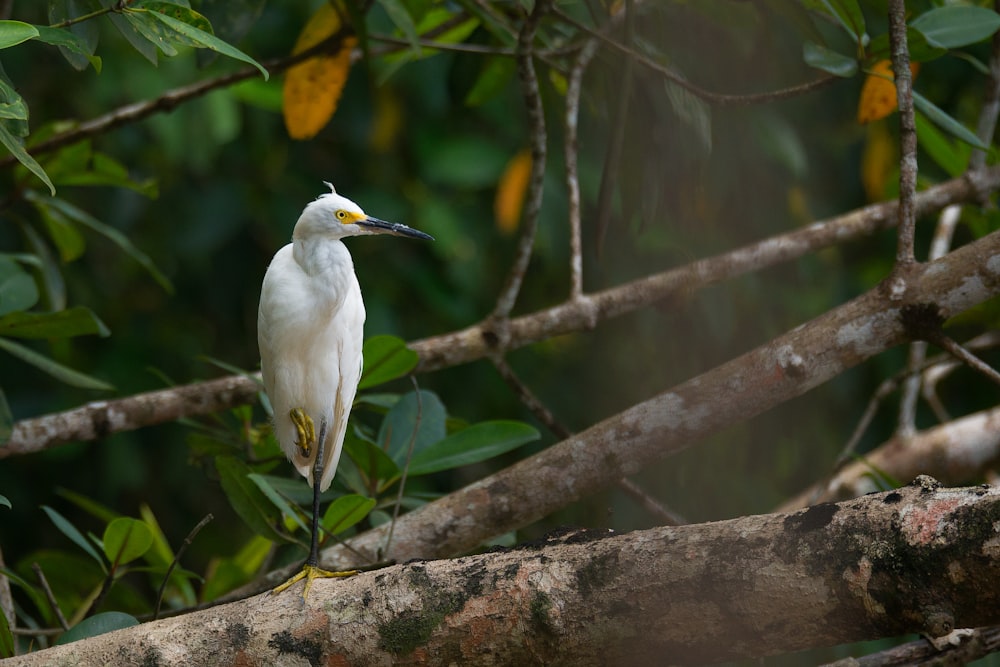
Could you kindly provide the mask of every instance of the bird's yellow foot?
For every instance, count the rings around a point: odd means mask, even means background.
[[[313,565],[305,564],[299,572],[291,578],[282,584],[271,590],[272,594],[277,594],[282,592],[301,580],[305,578],[305,585],[301,598],[306,599],[314,579],[321,578],[336,578],[349,577],[358,573],[358,570],[338,571],[327,571]]]
[[[302,452],[303,456],[309,456],[313,445],[317,442],[314,422],[310,416],[301,408],[294,408],[289,411],[289,416],[295,426],[298,436],[296,444]]]

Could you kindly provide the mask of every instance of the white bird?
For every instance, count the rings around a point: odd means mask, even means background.
[[[362,370],[363,326],[366,312],[351,256],[341,239],[357,235],[388,234],[433,240],[429,235],[406,226],[370,217],[354,202],[337,194],[331,183],[325,183],[331,190],[306,206],[293,229],[292,242],[278,250],[263,279],[258,314],[258,341],[264,387],[272,407],[275,435],[284,453],[313,488],[312,546],[302,572],[274,590],[278,592],[306,577],[305,597],[315,576],[347,576],[355,572],[328,572],[318,568],[319,497],[332,483],[341,454],[348,420]]]

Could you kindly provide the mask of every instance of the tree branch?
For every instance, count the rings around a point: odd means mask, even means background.
[[[743,355],[603,421],[582,432],[512,466],[401,517],[396,526],[394,547],[380,557],[402,562],[412,559],[447,556],[471,550],[488,538],[531,523],[657,461],[694,444],[720,430],[771,409],[827,381],[867,359],[909,339],[902,312],[905,305],[889,302],[886,282],[863,295]],[[907,296],[915,302],[935,308],[945,319],[1000,293],[1000,267],[986,261],[1000,252],[1000,232],[995,232],[934,262],[915,266]],[[384,542],[384,525],[357,537],[344,546],[333,546],[322,553],[321,566],[333,570],[351,569],[360,553],[371,562]],[[270,573],[257,590],[268,588],[290,576],[291,568]]]
[[[900,205],[898,211],[898,244],[896,258],[897,268],[905,268],[915,262],[914,245],[914,234],[916,217],[913,202],[916,190],[917,170],[917,142],[913,101],[912,79],[906,31],[905,0],[889,0],[889,31],[891,55],[900,119],[901,158],[900,163]]]
[[[897,202],[891,201],[872,205],[740,248],[510,320],[508,349],[514,349],[559,335],[594,328],[600,321],[617,317],[681,293],[689,293],[721,281],[789,261],[827,247],[856,240],[893,225]],[[185,417],[213,413],[253,401],[259,388],[259,376],[233,376],[115,400],[95,402],[81,408],[16,422],[10,440],[0,448],[0,458],[37,451],[68,442],[93,439],[114,433]],[[415,341],[409,346],[421,356],[417,372],[428,372],[491,356],[495,347],[488,321],[451,333]],[[985,194],[1000,187],[1000,167],[991,167],[938,185],[918,194],[915,202],[918,215],[933,213],[952,203],[980,200]]]
[[[673,664],[742,659],[915,632],[941,637],[955,628],[1000,622],[999,488],[940,489],[932,478],[923,477],[907,488],[792,514],[758,515],[692,526],[664,527],[615,536],[602,531],[577,531],[513,549],[442,561],[408,563],[340,580],[317,579],[308,600],[289,594],[260,596],[71,643],[9,660],[9,667],[115,663],[173,665],[281,664],[292,659],[313,664],[426,664],[428,660],[466,665],[521,664],[658,664],[666,655]]]

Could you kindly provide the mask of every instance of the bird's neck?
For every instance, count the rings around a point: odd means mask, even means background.
[[[342,273],[354,271],[352,259],[345,245],[338,239],[320,238],[322,239],[293,239],[293,257],[297,263],[307,275],[314,277],[325,276],[335,281]]]

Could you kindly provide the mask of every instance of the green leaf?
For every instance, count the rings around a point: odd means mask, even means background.
[[[57,45],[61,54],[77,71],[83,71],[88,65],[92,65],[100,72],[101,59],[94,56],[99,41],[100,33],[97,21],[88,20],[76,22],[68,27],[77,41],[75,45]],[[100,9],[99,0],[50,0],[48,10],[48,19],[51,26],[63,24],[67,21]],[[79,54],[77,47],[82,48],[83,52]]]
[[[42,508],[56,527],[62,533],[94,559],[104,569],[104,561],[89,540],[86,539],[83,534],[64,517],[53,508],[43,505]]]
[[[11,510],[12,506],[12,505],[10,501],[6,496],[2,495],[0,495],[0,506],[4,506]]]
[[[83,389],[100,390],[114,390],[113,386],[92,377],[69,368],[57,362],[13,341],[0,337],[0,350],[3,350],[66,384]]]
[[[280,522],[280,514],[274,505],[248,476],[253,472],[245,463],[232,456],[217,456],[215,461],[223,490],[235,512],[255,533],[272,541],[281,542],[288,542],[290,538],[278,532],[275,527]]]
[[[23,338],[63,338],[94,334],[106,337],[110,332],[104,323],[88,308],[81,306],[62,311],[47,313],[37,313],[15,312],[0,317],[0,336]]]
[[[6,124],[0,123],[0,141],[17,160],[43,182],[47,185],[52,195],[55,195],[55,189],[44,170],[38,163],[25,149],[22,143],[8,128]]]
[[[968,163],[970,151],[965,144],[956,144],[951,141],[922,114],[916,114],[915,119],[919,147],[929,155],[935,163],[953,178],[960,176],[965,170]]]
[[[33,225],[21,224],[21,230],[29,250],[38,260],[39,278],[43,292],[44,304],[47,309],[55,311],[64,309],[66,305],[66,289],[60,265],[51,250],[49,245]]]
[[[805,42],[803,46],[803,57],[806,64],[839,77],[849,78],[857,74],[858,64],[855,58],[844,55],[826,47],[812,42]]]
[[[947,49],[953,49],[973,44],[988,38],[1000,28],[1000,16],[995,11],[982,7],[954,4],[933,9],[911,20],[908,26],[921,32],[930,44]]]
[[[64,488],[57,488],[56,493],[60,496],[105,524],[109,523],[122,515],[100,503],[83,495]]]
[[[987,151],[989,147],[985,144],[970,130],[915,91],[913,91],[913,95],[915,107],[943,130],[976,148]]]
[[[82,39],[67,29],[44,26],[35,26],[38,32],[36,40],[58,47],[63,50],[82,56],[85,60],[91,64],[97,73],[101,73],[102,62],[101,58],[93,55],[93,52]]]
[[[486,60],[476,80],[464,99],[465,105],[473,107],[478,106],[497,96],[513,79],[516,69],[515,60],[509,57],[494,57]]]
[[[224,55],[247,63],[258,69],[266,80],[270,77],[266,69],[255,60],[238,49],[217,38],[212,34],[192,24],[156,10],[149,10],[148,14],[180,35],[186,44],[210,49]],[[125,13],[130,13],[134,11],[148,11],[143,9],[130,9]],[[147,5],[157,5],[166,3],[143,3]]]
[[[50,207],[44,206],[38,208],[47,233],[59,252],[60,260],[64,263],[68,263],[82,256],[86,246],[85,240],[79,229],[62,213]]]
[[[476,424],[454,434],[432,445],[413,457],[409,470],[409,475],[423,475],[483,461],[514,449],[539,438],[539,432],[529,425],[514,421],[490,421]]]
[[[389,411],[383,420],[375,443],[386,452],[398,466],[403,468],[412,442],[414,456],[430,445],[443,439],[446,434],[446,410],[439,398],[431,391],[421,390],[419,396],[414,391],[403,395]]]
[[[86,226],[109,239],[146,269],[146,270],[167,293],[173,293],[173,287],[165,275],[159,270],[148,256],[133,245],[126,236],[114,228],[98,220],[86,212],[64,200],[56,198],[43,198],[30,191],[25,193],[26,198],[37,207],[44,206],[52,207],[69,218]]]
[[[416,26],[411,15],[401,0],[379,0],[379,4],[383,7],[390,19],[406,38],[414,52],[419,53],[420,47]]]
[[[292,519],[299,527],[307,532],[311,529],[302,521],[301,513],[291,507],[284,497],[279,494],[270,483],[267,476],[251,473],[247,476],[259,489],[275,506],[283,515]]]
[[[358,389],[366,389],[406,375],[416,366],[419,360],[417,353],[406,347],[406,343],[398,337],[387,335],[380,335],[369,338],[364,341],[363,348],[364,367]]]
[[[55,644],[60,645],[96,636],[117,630],[139,625],[139,621],[134,617],[125,613],[114,611],[109,611],[96,614],[83,620],[61,635]]]
[[[104,552],[110,562],[116,566],[119,566],[132,561],[144,555],[153,544],[153,536],[148,526],[142,521],[129,517],[120,517],[108,524],[103,534],[103,544]]]
[[[326,532],[332,534],[337,534],[355,525],[366,517],[376,505],[375,499],[355,494],[349,494],[338,498],[328,506],[323,516],[321,524]]]
[[[39,32],[37,28],[30,24],[18,21],[8,20],[0,20],[0,49],[8,48],[24,42],[38,36]]]
[[[863,46],[867,40],[866,29],[864,17],[857,0],[821,0],[822,5],[826,7],[830,14],[836,18],[856,43]]]
[[[27,310],[37,303],[39,296],[34,279],[15,262],[8,257],[0,256],[0,316],[11,312]]]
[[[344,450],[361,473],[369,480],[389,481],[398,479],[401,474],[401,470],[392,459],[379,447],[373,443],[349,433],[345,439]]]
[[[132,7],[121,13],[135,32],[157,48],[167,57],[175,56],[180,52],[173,46],[173,41],[179,41],[167,27],[157,20],[152,12],[136,11]]]

